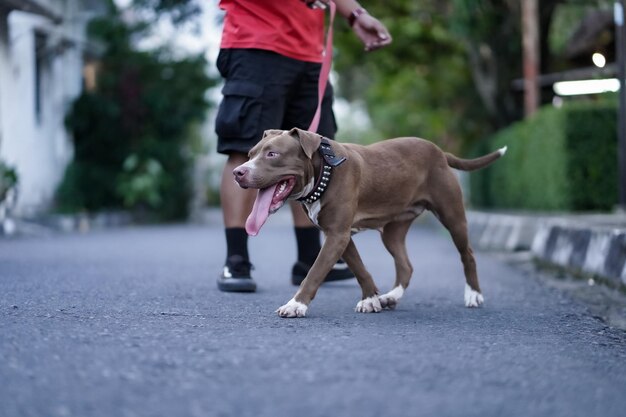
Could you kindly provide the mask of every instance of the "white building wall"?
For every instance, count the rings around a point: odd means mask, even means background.
[[[81,18],[79,0],[51,1],[52,5],[63,14],[63,23],[56,25],[47,18],[18,11],[11,12],[8,16],[8,39],[6,43],[0,41],[0,159],[16,167],[19,175],[19,191],[16,211],[20,214],[27,215],[45,210],[51,206],[56,188],[73,153],[71,140],[64,126],[65,115],[72,101],[81,92],[85,19]],[[35,105],[36,89],[36,33],[44,34],[47,40],[41,75],[41,112],[38,118]],[[68,43],[63,41],[72,41],[73,47]]]
[[[9,60],[8,47],[8,15],[6,11],[0,10],[0,159],[2,156],[2,146],[4,135],[3,109],[6,104],[4,99],[6,94],[3,94],[6,90],[8,83]]]

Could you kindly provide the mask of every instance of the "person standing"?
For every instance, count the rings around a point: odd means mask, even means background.
[[[252,278],[245,221],[252,208],[257,190],[242,190],[233,179],[232,170],[248,160],[248,152],[262,137],[264,131],[270,129],[308,128],[318,107],[318,83],[323,55],[325,27],[325,14],[318,6],[326,6],[330,0],[220,0],[219,7],[225,11],[224,24],[217,67],[225,81],[215,127],[218,138],[217,151],[228,156],[222,175],[220,192],[227,248],[227,256],[224,268],[218,279],[218,289],[229,292],[250,292],[256,290],[256,283]],[[354,0],[334,0],[338,13],[347,19],[355,34],[363,42],[366,52],[387,46],[392,40],[384,24],[372,16]],[[292,269],[292,284],[299,285],[315,260],[321,247],[319,231],[310,221],[299,203],[292,201],[291,206],[294,221],[298,258]],[[337,128],[332,108],[334,87],[328,81],[322,101],[320,122],[317,133],[333,140]],[[339,263],[327,276],[326,281],[352,278],[353,274],[344,263]]]

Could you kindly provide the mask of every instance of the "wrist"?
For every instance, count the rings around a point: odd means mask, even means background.
[[[368,14],[366,10],[361,7],[357,8],[351,12],[347,19],[350,27],[353,27],[358,18],[364,14]]]

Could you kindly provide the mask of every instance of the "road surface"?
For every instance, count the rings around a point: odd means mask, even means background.
[[[259,289],[255,294],[220,294],[215,282],[225,256],[223,232],[219,224],[204,226],[184,225],[123,228],[87,233],[0,240],[0,417],[265,416],[525,416],[626,416],[626,335],[594,318],[583,305],[493,255],[476,254],[486,305],[481,309],[465,309],[463,301],[464,281],[459,257],[445,231],[422,222],[409,232],[408,246],[415,269],[413,280],[396,310],[364,315],[353,311],[361,293],[355,281],[324,284],[304,319],[280,319],[273,311],[292,297],[294,290],[288,279],[295,253],[293,232],[286,223],[270,220],[259,236],[251,239],[251,254]],[[354,239],[383,293],[393,285],[393,265],[376,232],[363,232]]]

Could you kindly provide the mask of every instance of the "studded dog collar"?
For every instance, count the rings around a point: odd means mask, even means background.
[[[321,157],[321,169],[315,186],[312,192],[306,196],[298,199],[299,202],[310,204],[320,199],[327,188],[331,178],[333,169],[348,159],[344,157],[339,158],[334,153],[329,139],[323,137],[318,150]]]

